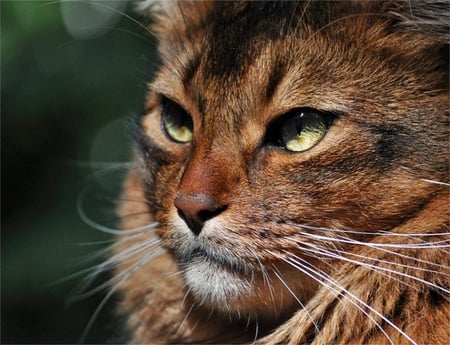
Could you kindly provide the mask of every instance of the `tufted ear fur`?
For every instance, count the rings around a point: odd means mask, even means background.
[[[172,0],[165,0],[167,1],[161,0],[134,0],[135,8],[136,12],[137,12],[143,16],[148,18],[152,18],[163,15],[173,15],[173,12],[177,10],[180,1]]]
[[[203,1],[185,0],[181,1],[171,0],[167,1],[161,0],[141,0],[136,2],[136,10],[144,16],[151,19],[153,24],[151,26],[152,31],[156,33],[160,41],[169,40],[169,42],[172,35],[176,35],[178,39],[186,35],[188,31],[195,30],[195,27],[202,24],[212,3],[208,1]],[[189,18],[189,23],[186,22],[186,18]]]
[[[437,43],[448,44],[450,40],[450,2],[447,0],[403,0],[401,1],[390,1],[385,3],[386,11],[395,18],[398,30],[406,32],[421,32]]]
[[[441,87],[443,91],[448,92],[449,85],[448,72],[449,74],[450,12],[450,1],[446,0],[391,0],[383,3],[384,11],[388,14],[391,19],[390,27],[393,32],[399,34],[404,43],[402,47],[409,50],[411,59],[417,58],[427,62],[427,68],[431,71],[440,71],[437,75],[443,76]]]

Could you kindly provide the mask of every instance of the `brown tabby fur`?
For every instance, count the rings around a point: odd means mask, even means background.
[[[132,343],[221,343],[244,342],[263,344],[378,344],[391,343],[448,344],[450,319],[449,191],[448,54],[448,2],[361,1],[341,2],[182,2],[153,6],[155,22],[151,29],[158,35],[161,63],[149,92],[144,115],[139,122],[135,168],[127,175],[120,212],[124,232],[119,238],[116,255],[153,238],[159,243],[122,260],[115,273],[126,277],[120,281],[121,311],[127,315]],[[303,153],[291,153],[263,142],[269,123],[293,108],[308,107],[338,114],[325,137],[318,145]],[[177,214],[173,201],[177,195],[202,195],[210,197],[227,208],[208,222],[196,237]],[[169,140],[160,127],[161,101],[166,98],[180,104],[194,120],[193,143],[181,144]],[[127,230],[156,222],[156,230],[129,236]],[[191,258],[199,247],[205,251],[201,261]],[[150,260],[149,255],[161,245],[165,251]]]

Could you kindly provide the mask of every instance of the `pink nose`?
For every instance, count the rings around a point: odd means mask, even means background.
[[[221,213],[226,207],[225,205],[221,205],[207,195],[203,194],[188,194],[190,195],[180,194],[174,199],[174,204],[178,211],[179,215],[185,222],[193,233],[197,236],[201,231],[205,222]]]

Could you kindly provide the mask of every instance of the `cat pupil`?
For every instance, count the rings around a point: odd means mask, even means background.
[[[285,143],[296,138],[300,135],[301,135],[303,128],[303,114],[300,114],[289,120],[285,124],[282,129],[282,136],[283,140]]]

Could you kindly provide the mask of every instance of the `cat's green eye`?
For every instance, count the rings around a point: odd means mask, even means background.
[[[193,124],[192,119],[188,113],[176,103],[170,100],[166,100],[163,105],[162,113],[161,117],[162,125],[167,136],[171,139],[176,142],[183,143],[187,143],[192,140],[193,132]]]
[[[275,128],[277,140],[277,143],[288,151],[297,152],[302,152],[310,149],[318,143],[326,134],[331,122],[330,117],[328,114],[312,109],[306,108],[308,109],[296,109],[283,116],[277,122]]]

